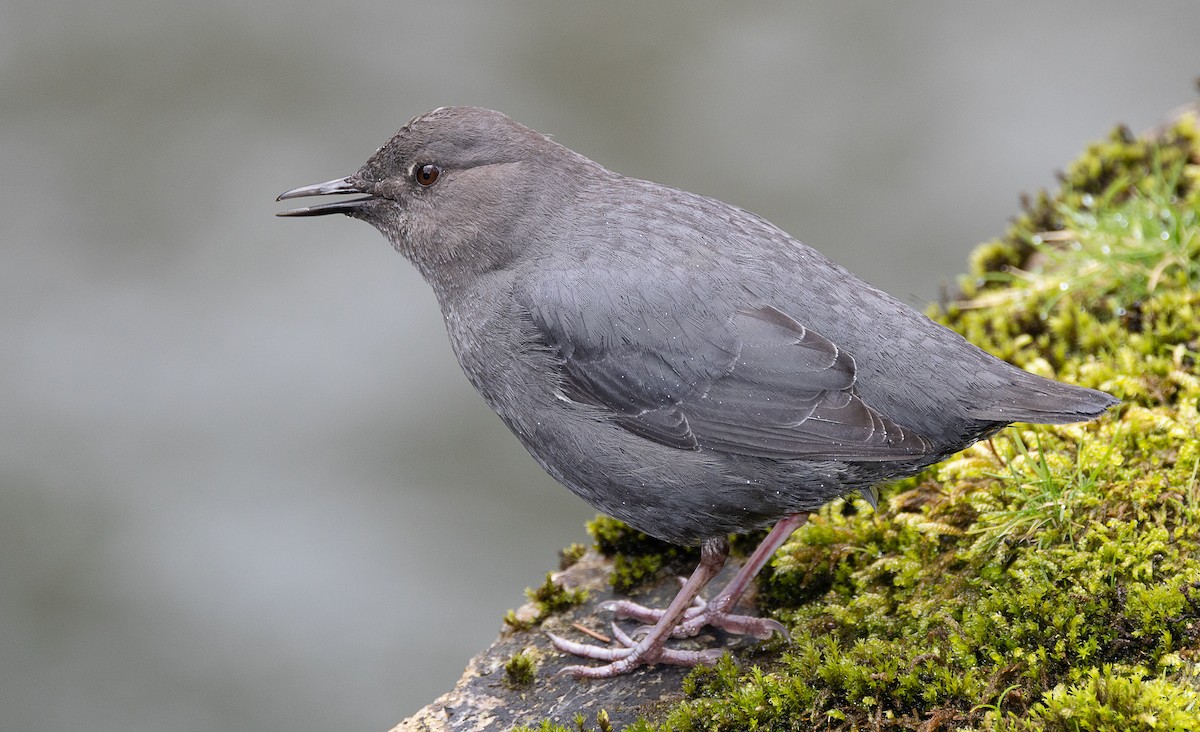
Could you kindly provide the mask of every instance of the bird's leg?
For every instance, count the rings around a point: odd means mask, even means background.
[[[779,521],[758,546],[740,570],[718,595],[708,602],[701,601],[685,611],[683,619],[672,632],[673,637],[694,637],[707,625],[717,627],[727,632],[766,639],[776,632],[787,634],[785,628],[775,620],[730,613],[755,577],[795,530],[806,522],[808,514],[793,514]],[[605,603],[603,607],[612,610],[618,618],[628,618],[657,624],[663,616],[663,611],[646,607],[629,601],[622,600]]]
[[[718,574],[727,559],[729,548],[727,539],[721,538],[708,540],[702,545],[700,563],[655,624],[639,641],[632,640],[614,625],[614,633],[625,647],[612,649],[569,641],[552,634],[548,634],[554,646],[565,653],[612,662],[600,667],[576,666],[567,667],[562,670],[579,678],[611,678],[627,672],[639,666],[661,663],[688,666],[715,663],[722,653],[718,648],[704,651],[684,651],[665,648],[665,643],[705,585]]]
[[[705,625],[712,625],[728,632],[748,635],[767,640],[775,631],[786,635],[786,629],[779,623],[772,619],[730,614],[753,580],[795,530],[807,522],[808,514],[793,514],[779,521],[762,541],[729,583],[711,600],[677,627],[676,632],[688,637],[698,634]]]

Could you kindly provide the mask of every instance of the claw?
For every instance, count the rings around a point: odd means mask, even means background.
[[[641,625],[634,629],[630,636],[637,639],[643,638],[653,630],[653,626],[649,625]]]
[[[785,626],[781,623],[772,619],[767,619],[767,625],[772,631],[774,633],[781,635],[785,641],[791,641],[790,634]]]
[[[614,622],[611,627],[614,637],[623,645],[629,648],[633,647],[638,644],[631,636],[627,634]],[[639,634],[637,633],[647,626],[636,629],[634,634],[640,638],[644,637],[645,633]]]

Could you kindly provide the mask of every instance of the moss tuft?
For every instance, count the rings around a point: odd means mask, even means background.
[[[552,574],[548,573],[543,584],[537,588],[527,590],[526,594],[545,615],[556,613],[582,603],[587,600],[587,591],[583,589],[569,590],[554,582]]]
[[[581,713],[575,715],[572,726],[567,726],[544,720],[538,727],[526,726],[521,726],[513,728],[512,732],[615,732],[615,728],[606,709],[602,709],[595,713],[594,726],[588,723],[587,717]],[[644,732],[649,729],[644,722],[639,722],[625,728],[626,732]]]
[[[1125,670],[1106,665],[1100,668],[1091,668],[1076,684],[1060,684],[1045,694],[1043,699],[1033,706],[1025,719],[1010,714],[997,721],[996,729],[1015,732],[1030,730],[1073,732],[1080,730],[1119,730],[1127,732],[1162,730],[1194,730],[1199,728],[1195,712],[1200,703],[1200,696],[1193,683],[1181,684],[1154,678],[1147,678],[1144,670]]]
[[[505,673],[505,683],[513,688],[531,685],[535,679],[538,664],[536,654],[530,649],[525,649],[513,655],[504,665]]]
[[[568,589],[555,582],[552,573],[548,573],[542,585],[536,588],[527,588],[525,592],[535,610],[533,617],[523,617],[513,610],[508,610],[503,619],[504,624],[512,630],[527,630],[541,623],[548,617],[585,602],[589,594],[585,588]]]
[[[565,570],[577,563],[587,551],[587,547],[580,543],[574,543],[569,546],[562,549],[559,554],[560,558],[559,567],[560,571]]]
[[[587,529],[596,542],[597,550],[602,554],[613,559],[614,566],[610,582],[616,591],[627,593],[658,578],[665,572],[689,571],[699,559],[698,549],[674,545],[649,536],[628,526],[619,520],[602,515],[598,516],[587,524]]]
[[[1039,244],[1054,243],[1055,239],[1044,238],[1044,233],[1069,232],[1081,215],[1091,211],[1112,211],[1148,193],[1184,203],[1183,209],[1195,209],[1197,192],[1200,188],[1199,130],[1195,116],[1185,116],[1155,138],[1134,138],[1125,127],[1117,127],[1107,139],[1093,144],[1060,175],[1061,187],[1054,196],[1044,191],[1023,200],[1023,210],[1001,238],[978,247],[971,257],[968,274],[960,282],[961,293],[968,302],[991,290],[1008,290],[1014,274],[1038,267]],[[1078,275],[1079,271],[1066,268],[1065,275]],[[1171,178],[1164,179],[1163,171],[1172,172]]]

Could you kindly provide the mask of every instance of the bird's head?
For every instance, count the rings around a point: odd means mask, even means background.
[[[284,211],[277,215],[291,217],[342,214],[368,222],[382,232],[397,250],[409,258],[435,287],[440,279],[487,271],[506,264],[529,244],[529,222],[536,220],[543,236],[566,219],[565,209],[583,169],[598,169],[597,165],[500,113],[474,107],[443,107],[412,119],[353,175],[284,192],[277,200],[332,194],[366,194],[359,197]]]

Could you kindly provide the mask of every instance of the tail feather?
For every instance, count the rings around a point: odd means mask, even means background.
[[[970,416],[978,419],[999,422],[1022,422],[1042,424],[1061,424],[1086,421],[1096,418],[1121,401],[1115,397],[1105,392],[1041,378],[1021,371],[1028,378],[1002,391],[998,398],[993,394],[992,400],[982,401],[969,409]]]

